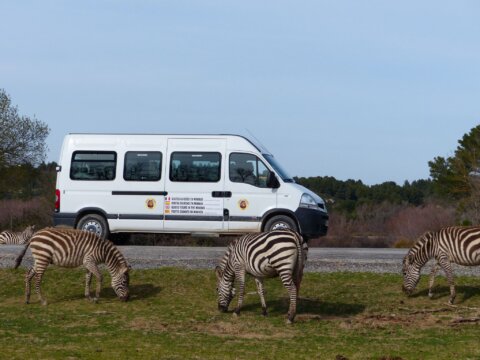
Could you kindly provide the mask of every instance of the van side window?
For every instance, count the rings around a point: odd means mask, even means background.
[[[212,152],[173,152],[171,156],[170,167],[170,180],[177,182],[218,182],[220,179],[221,170],[220,168],[221,154]]]
[[[77,151],[73,153],[70,170],[70,178],[73,180],[88,180],[109,181],[115,179],[116,171],[116,152],[94,151]]]
[[[124,177],[125,181],[158,181],[161,177],[161,170],[162,156],[161,152],[148,152],[150,151],[140,152],[130,151],[125,154]]]
[[[269,171],[265,164],[255,155],[243,153],[231,153],[229,163],[229,177],[232,182],[244,183],[263,188],[267,188],[267,182]]]

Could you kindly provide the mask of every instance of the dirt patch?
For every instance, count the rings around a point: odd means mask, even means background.
[[[405,316],[387,315],[369,315],[371,316],[358,317],[357,321],[361,326],[373,329],[380,329],[385,328],[392,325],[407,326],[411,325],[411,321],[410,317]]]
[[[380,360],[405,360],[401,357],[396,357],[398,356],[393,357],[389,356],[383,356],[378,359]],[[335,360],[348,360],[348,358],[340,354],[335,357]]]
[[[256,332],[255,327],[248,324],[244,324],[233,322],[213,322],[211,323],[203,323],[197,324],[192,327],[192,330],[208,333],[215,336],[226,337],[232,336],[237,338],[250,339],[287,339],[292,338],[296,335],[293,330],[288,329],[287,325],[281,330],[270,325],[262,324],[261,331]]]
[[[232,321],[232,322],[219,321],[221,322],[208,322],[204,323],[194,322],[188,327],[188,331],[208,334],[221,337],[232,337],[246,339],[284,339],[293,338],[295,334],[286,325],[284,329],[276,328],[271,325],[262,324],[259,331],[255,331],[256,327],[249,324]],[[129,323],[128,327],[131,329],[149,332],[181,332],[185,331],[185,327],[178,324],[167,324],[145,318],[136,318]]]
[[[164,332],[168,331],[168,325],[155,321],[151,319],[141,318],[136,318],[130,322],[128,327],[132,329],[137,330],[152,332]]]
[[[339,327],[346,330],[357,329],[381,329],[393,326],[412,327],[423,329],[438,326],[443,326],[448,325],[452,315],[423,313],[421,314],[368,314],[352,316],[339,316],[311,314],[299,314],[296,318],[296,322],[325,321],[335,322],[339,323]]]

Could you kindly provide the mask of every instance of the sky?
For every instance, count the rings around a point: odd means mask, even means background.
[[[33,116],[49,125],[47,161],[58,161],[63,135],[74,132],[157,133],[223,133],[252,134],[266,146],[293,176],[332,176],[340,180],[355,179],[371,185],[393,180],[399,184],[429,177],[428,162],[438,156],[452,156],[459,139],[480,123],[480,1],[432,1],[335,0],[293,1],[276,0],[130,1],[0,1],[0,85],[10,96],[22,115]]]

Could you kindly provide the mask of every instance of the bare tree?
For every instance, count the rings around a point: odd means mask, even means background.
[[[0,89],[0,168],[2,167],[23,164],[27,163],[35,166],[41,163],[45,159],[47,147],[45,142],[50,130],[47,124],[33,117],[24,116],[19,114],[17,106],[12,106],[10,96],[2,89]]]

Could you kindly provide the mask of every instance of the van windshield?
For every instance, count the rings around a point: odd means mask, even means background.
[[[267,154],[263,154],[264,157],[273,168],[277,174],[281,177],[284,182],[289,183],[293,183],[295,182],[293,178],[288,174],[276,160],[273,156],[274,155]]]

